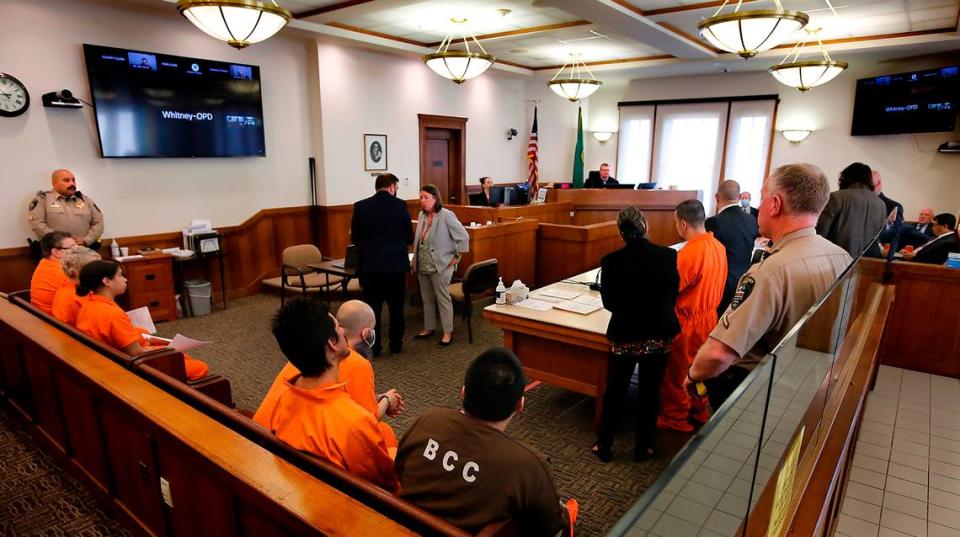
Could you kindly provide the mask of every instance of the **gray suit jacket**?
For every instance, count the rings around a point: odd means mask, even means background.
[[[832,192],[827,205],[819,216],[816,228],[817,233],[844,249],[854,258],[860,255],[880,229],[885,225],[887,217],[886,207],[883,201],[869,189],[854,186],[849,188]],[[879,258],[879,248],[875,246],[866,255]]]
[[[432,255],[437,269],[442,272],[449,264],[457,252],[464,253],[469,251],[469,236],[466,230],[452,211],[444,208],[435,215],[429,235]],[[416,270],[417,254],[420,241],[426,221],[426,215],[421,211],[419,217],[415,236],[413,265]]]

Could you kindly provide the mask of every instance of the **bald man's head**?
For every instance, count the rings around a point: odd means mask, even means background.
[[[338,310],[336,316],[339,323],[344,330],[347,341],[350,345],[355,345],[364,338],[366,332],[374,330],[376,322],[374,313],[371,307],[365,303],[359,300],[350,300],[342,304]]]
[[[740,186],[735,180],[726,180],[721,182],[717,191],[718,200],[723,204],[737,203],[740,198]]]
[[[54,190],[59,194],[65,197],[73,196],[77,192],[76,179],[73,173],[65,169],[58,169],[51,173],[51,183]]]

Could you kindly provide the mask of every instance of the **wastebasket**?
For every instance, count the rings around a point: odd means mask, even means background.
[[[187,298],[190,304],[190,309],[193,316],[202,316],[210,313],[212,306],[212,287],[210,282],[205,280],[187,280],[184,285]]]

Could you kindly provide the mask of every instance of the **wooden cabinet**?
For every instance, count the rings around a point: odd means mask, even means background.
[[[127,292],[118,298],[118,302],[127,310],[137,309],[144,306],[148,307],[154,321],[171,321],[177,318],[173,276],[173,256],[162,254],[124,261],[122,265],[128,284]]]

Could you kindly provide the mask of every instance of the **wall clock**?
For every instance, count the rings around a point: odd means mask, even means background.
[[[24,84],[14,77],[6,73],[0,72],[0,117],[15,117],[24,113],[28,108],[30,103],[29,94]]]

